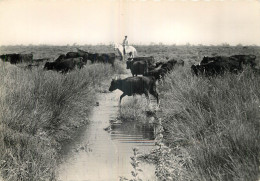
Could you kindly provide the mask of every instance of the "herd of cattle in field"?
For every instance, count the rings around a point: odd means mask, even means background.
[[[149,97],[149,93],[157,99],[157,104],[159,104],[159,98],[156,89],[156,81],[161,79],[170,72],[177,66],[184,66],[184,61],[172,59],[165,62],[156,62],[153,56],[148,57],[130,57],[126,62],[126,68],[131,70],[132,76],[125,79],[113,79],[110,86],[109,91],[120,89],[123,93],[120,97],[120,104],[123,97],[127,95],[130,96],[137,94],[145,94],[148,99]],[[33,60],[33,54],[10,54],[0,55],[0,58],[4,61],[10,62],[12,64],[16,64],[25,62],[30,63],[43,61],[47,61],[44,66],[44,70],[54,70],[65,73],[76,68],[82,68],[89,61],[92,63],[106,63],[111,64],[113,68],[116,57],[116,53],[91,53],[78,49],[77,52],[70,52],[60,55],[54,62],[48,62],[49,58]],[[247,65],[251,67],[253,71],[259,73],[259,71],[256,67],[256,55],[234,55],[232,56],[224,56],[204,57],[198,65],[192,65],[191,68],[192,73],[197,76],[202,75],[207,77],[212,76],[222,75],[226,72],[235,73],[243,72],[243,65]],[[30,64],[27,66],[31,67],[36,64]],[[136,76],[141,75],[143,76]]]
[[[54,62],[46,62],[44,69],[49,70],[53,70],[60,71],[64,73],[65,73],[76,68],[76,67],[80,69],[81,68],[85,65],[87,64],[88,60],[92,62],[90,63],[108,63],[112,65],[114,68],[114,64],[116,57],[115,53],[91,53],[78,49],[78,51],[76,52],[68,52],[65,56],[65,54],[60,55]]]
[[[55,61],[51,62],[48,61],[51,58],[33,59],[33,55],[32,53],[28,54],[8,54],[0,55],[1,59],[6,62],[10,62],[11,64],[28,63],[27,67],[30,68],[33,66],[37,66],[41,65],[39,63],[47,60],[44,66],[44,70],[55,70],[59,72],[66,73],[76,68],[82,68],[89,61],[92,63],[108,63],[114,66],[114,64],[116,57],[115,53],[91,53],[78,49],[78,51],[76,52],[69,52],[65,54],[61,54]]]
[[[47,61],[44,66],[44,70],[55,70],[60,72],[65,73],[72,70],[76,68],[82,68],[89,61],[92,63],[109,63],[114,67],[115,60],[117,56],[115,53],[91,53],[78,49],[77,48],[77,52],[69,52],[65,54],[60,55],[54,62],[49,62],[50,58],[33,59],[33,54],[8,54],[0,55],[0,59],[6,62],[10,62],[11,64],[28,63],[27,67],[38,66],[40,62]],[[256,66],[256,55],[234,55],[229,57],[225,56],[204,57],[202,61],[197,65],[192,65],[191,68],[192,72],[196,75],[201,75],[210,76],[223,74],[225,72],[237,73],[243,71],[243,65],[247,65],[251,66],[254,71],[257,71]],[[126,61],[127,69],[130,69],[133,76],[141,75],[150,76],[154,76],[157,80],[163,77],[177,65],[184,65],[184,61],[172,59],[167,62],[156,62],[153,56],[148,57],[140,57],[130,58]]]
[[[225,56],[205,57],[202,60],[199,65],[192,65],[191,68],[195,75],[204,74],[202,75],[208,76],[223,75],[224,72],[237,73],[242,72],[243,70],[243,65],[246,65],[251,67],[254,72],[259,72],[259,70],[255,68],[257,64],[256,61],[256,56],[254,55],[234,55],[229,57]]]
[[[168,73],[173,70],[177,66],[184,66],[184,61],[172,59],[166,62],[154,62],[154,57],[138,57],[134,58],[129,58],[126,63],[127,67],[125,68],[130,69],[133,77],[129,77],[125,79],[113,79],[110,86],[109,91],[112,91],[118,89],[124,93],[120,97],[120,104],[123,97],[127,95],[130,96],[137,94],[145,94],[149,101],[149,93],[154,96],[157,100],[157,104],[159,105],[159,98],[158,94],[156,90],[156,81],[164,77]],[[249,65],[253,70],[258,72],[256,68],[256,55],[234,55],[229,57],[222,56],[208,57],[204,57],[199,65],[192,65],[191,68],[192,72],[197,76],[200,75],[211,76],[222,75],[226,71],[233,73],[237,73],[243,71],[243,65]],[[137,75],[142,75],[144,76],[137,77]]]

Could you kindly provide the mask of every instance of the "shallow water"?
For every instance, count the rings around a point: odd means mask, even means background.
[[[120,94],[121,96],[121,91],[117,90],[111,93],[98,94],[99,100],[98,98],[99,105],[94,108],[90,117],[90,123],[79,139],[74,142],[71,146],[67,147],[65,158],[58,171],[58,180],[69,181],[69,180],[78,181],[88,180],[91,181],[114,181],[119,180],[119,176],[123,176],[130,179],[132,178],[131,172],[133,169],[130,163],[131,161],[130,157],[133,156],[133,148],[138,146],[139,152],[145,153],[149,153],[149,151],[155,147],[153,129],[149,126],[139,125],[138,123],[128,122],[120,124],[115,124],[110,131],[103,130],[110,125],[109,120],[116,120],[119,109],[118,104]],[[139,176],[144,180],[156,180],[154,173],[155,170],[154,165],[144,163],[140,163],[140,167],[143,171]]]

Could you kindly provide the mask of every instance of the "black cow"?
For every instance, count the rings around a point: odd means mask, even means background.
[[[242,64],[242,61],[240,61],[236,58],[235,57],[219,56],[215,56],[213,57],[203,57],[203,59],[200,63],[200,65],[207,64],[213,62],[227,62],[231,61],[235,63],[236,60],[239,64]]]
[[[131,62],[131,65],[130,63],[129,67],[133,76],[142,75],[146,74],[148,71],[148,65],[146,61],[133,61],[135,62]]]
[[[28,62],[32,63],[33,61],[33,54],[29,53],[31,54],[10,54],[0,55],[0,58],[4,61],[12,63],[10,64],[15,64],[19,63]]]
[[[151,67],[153,66],[154,58],[154,57],[150,56],[152,57],[142,57],[128,58],[127,62],[126,63],[127,66],[125,67],[128,69],[130,69],[133,76],[142,75],[146,74],[150,68]]]
[[[165,75],[167,72],[167,70],[162,68],[163,63],[157,63],[155,68],[152,69],[148,71],[145,75],[147,76],[151,76],[155,77],[156,80],[158,80],[165,76]]]
[[[149,100],[149,93],[153,95],[157,100],[157,104],[159,104],[159,98],[158,94],[156,90],[156,83],[154,77],[142,76],[138,77],[129,77],[125,79],[117,79],[119,80],[114,79],[111,81],[111,85],[110,86],[109,91],[113,91],[117,89],[121,90],[123,93],[120,97],[120,104],[123,97],[127,95],[127,96],[131,96],[137,94],[141,95],[144,94]]]
[[[211,57],[204,56],[201,62],[200,61],[200,65],[207,64],[213,62],[215,62],[221,59],[221,56],[217,56]],[[229,57],[224,57],[227,58]]]
[[[202,58],[204,59],[200,62],[201,66],[202,64],[206,64],[211,62],[226,61],[226,62],[229,61],[234,61],[232,62],[236,61],[239,62],[239,63],[242,67],[242,64],[246,65],[250,65],[251,67],[255,67],[257,63],[256,62],[256,56],[254,55],[233,55],[229,57],[223,56],[206,57]]]
[[[155,67],[149,69],[149,71],[144,75],[151,76],[155,77],[156,80],[158,80],[165,76],[168,72],[172,71],[177,62],[176,60],[172,59],[166,62],[157,62],[155,65]]]
[[[65,54],[61,54],[55,61],[56,62],[60,62],[64,60],[65,58],[66,60],[66,55]]]
[[[231,57],[235,58],[239,61],[243,63],[245,65],[250,65],[251,67],[255,67],[257,65],[256,60],[256,56],[254,55],[232,55]]]
[[[207,57],[203,59],[204,61],[199,65],[192,65],[191,68],[193,72],[196,75],[202,74],[206,76],[221,75],[225,72],[227,71],[233,73],[238,73],[238,72],[243,70],[242,67],[242,62],[233,57],[228,57],[219,56],[215,57]]]
[[[85,60],[86,58],[92,62],[90,63],[108,63],[112,65],[114,68],[114,63],[116,58],[116,54],[114,53],[90,53],[85,51],[78,48],[77,47],[78,54],[84,58]]]
[[[125,68],[130,69],[132,63],[133,64],[134,62],[141,61],[145,61],[147,63],[148,67],[152,66],[154,63],[154,57],[152,56],[148,57],[142,57],[128,58],[128,60],[126,62],[127,67]]]
[[[197,76],[201,74],[202,75],[209,76],[218,75],[222,75],[227,69],[227,67],[223,66],[222,66],[217,62],[211,62],[207,64],[197,65],[192,65],[191,68],[193,72]]]
[[[20,61],[23,62],[29,62],[29,63],[33,62],[33,54],[31,53],[29,54],[19,54]]]
[[[16,64],[19,60],[19,54],[6,54],[4,55],[0,55],[0,58],[5,62],[10,62],[12,64]]]
[[[82,52],[68,52],[65,56],[66,60],[68,58],[75,58],[82,57],[83,58],[83,62],[87,63],[88,57],[88,52],[84,52],[80,51]]]
[[[163,64],[161,68],[165,69],[165,71],[166,69],[168,73],[169,71],[173,70],[174,67],[177,62],[177,61],[173,59],[171,60],[170,60]]]
[[[98,58],[98,53],[88,53],[88,59],[93,63],[97,62]]]
[[[76,68],[76,67],[80,69],[81,68],[84,66],[83,58],[81,57],[77,58],[73,58],[65,59],[61,61],[57,62],[46,62],[45,67],[44,65],[44,69],[48,70],[52,70],[61,71],[63,73],[65,73],[72,70]]]
[[[88,59],[93,63],[108,63],[112,65],[114,68],[114,64],[116,57],[115,53],[88,53]]]

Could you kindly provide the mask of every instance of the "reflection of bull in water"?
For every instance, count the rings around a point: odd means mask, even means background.
[[[118,124],[119,123],[115,124],[112,123],[110,127],[111,127],[111,131],[110,131],[112,139],[115,139],[120,141],[124,143],[134,143],[138,142],[142,143],[146,140],[154,140],[155,138],[154,130],[154,126],[150,124],[144,124],[139,122],[133,121],[125,121]]]

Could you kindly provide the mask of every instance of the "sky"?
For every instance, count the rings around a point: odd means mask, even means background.
[[[64,45],[77,43],[78,45],[91,44],[108,44],[114,42],[121,43],[125,35],[128,35],[129,44],[148,44],[152,43],[175,44],[180,45],[190,43],[195,44],[215,45],[225,43],[232,45],[242,44],[245,45],[260,45],[260,0],[200,0],[196,1],[186,0],[99,0],[0,0],[0,45],[33,44],[37,45],[41,44]]]

